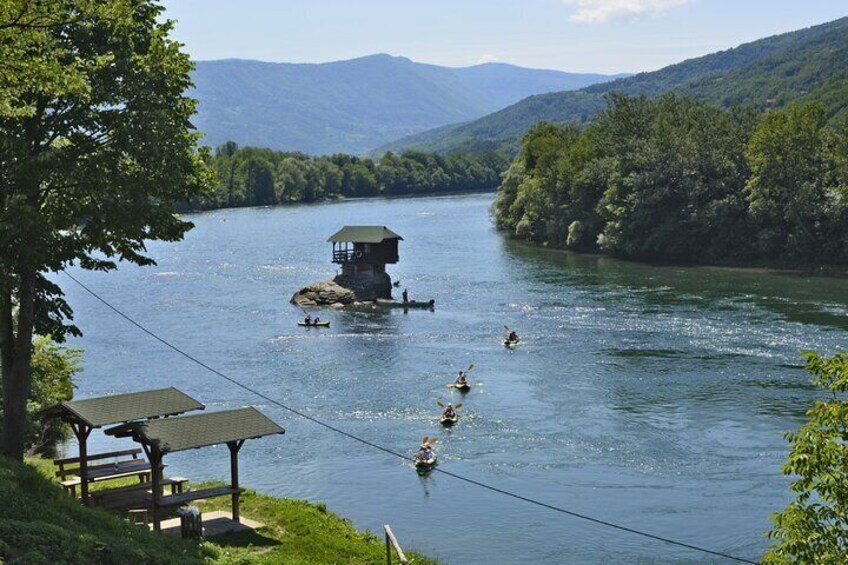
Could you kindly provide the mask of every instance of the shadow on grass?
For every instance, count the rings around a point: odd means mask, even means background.
[[[255,530],[244,530],[237,532],[228,532],[208,537],[207,539],[219,546],[246,547],[252,546],[255,547],[269,547],[282,545],[281,541],[261,534]]]

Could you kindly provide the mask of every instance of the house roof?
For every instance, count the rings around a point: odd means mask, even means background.
[[[345,242],[368,243],[379,243],[387,239],[394,239],[403,240],[402,237],[384,226],[345,226],[329,238],[327,242]]]
[[[65,421],[81,423],[93,428],[97,428],[106,425],[180,414],[194,410],[201,410],[205,408],[200,402],[173,387],[160,389],[128,393],[64,402],[44,410],[42,414],[48,417],[57,417]]]
[[[105,434],[120,437],[131,437],[136,441],[145,445],[158,447],[162,453],[167,453],[255,438],[276,434],[284,434],[285,430],[253,407],[212,412],[178,417],[130,423],[107,430]]]

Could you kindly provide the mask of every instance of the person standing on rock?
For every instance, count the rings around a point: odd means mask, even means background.
[[[409,302],[408,297],[408,289],[407,291],[406,287],[402,293],[402,298],[404,303],[408,303]]]

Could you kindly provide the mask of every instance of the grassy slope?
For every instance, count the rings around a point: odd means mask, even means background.
[[[328,511],[324,505],[297,500],[280,499],[247,491],[242,498],[242,515],[265,524],[260,530],[211,538],[201,546],[172,537],[157,535],[143,528],[131,525],[106,511],[82,507],[63,492],[52,479],[54,468],[49,461],[32,460],[25,466],[0,456],[0,563],[52,564],[100,563],[107,564],[144,563],[157,564],[246,564],[259,563],[293,565],[346,564],[372,564],[385,559],[385,547],[380,537],[356,531],[349,522]],[[229,498],[221,498],[198,503],[205,510],[229,510]],[[436,563],[410,551],[416,564]]]
[[[42,472],[29,466],[0,457],[0,550],[0,555],[9,563],[43,564],[86,563],[122,564],[129,563],[183,564],[201,563],[203,556],[200,548],[175,538],[157,536],[146,530],[129,524],[102,510],[82,507],[63,492],[59,486],[44,477],[47,468],[41,465]]]
[[[655,71],[588,87],[581,90],[537,95],[477,120],[416,134],[379,148],[374,153],[411,148],[429,151],[449,152],[458,149],[495,148],[514,153],[518,147],[518,139],[536,122],[542,120],[558,123],[587,121],[605,106],[604,96],[610,92],[652,96],[673,90],[719,105],[746,104],[765,109],[768,99],[777,107],[794,101],[816,100],[823,103],[831,116],[844,111],[848,105],[848,17],[833,22],[744,44],[736,48],[690,60]]]

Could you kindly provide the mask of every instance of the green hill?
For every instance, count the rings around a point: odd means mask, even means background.
[[[532,94],[575,89],[616,77],[597,74],[579,74],[523,68],[505,64],[492,63],[463,68],[451,68],[417,63],[405,58],[386,55],[375,55],[351,60],[319,64],[290,64],[240,60],[198,61],[192,78],[196,85],[192,94],[200,102],[194,125],[205,134],[204,143],[215,146],[227,141],[279,150],[298,150],[313,154],[346,153],[359,154],[403,136],[447,124],[477,118],[514,103]]]
[[[761,109],[782,106],[791,101],[821,101],[831,117],[848,107],[848,17],[829,23],[748,43],[735,48],[682,62],[654,72],[644,73],[571,92],[558,92],[532,96],[513,105],[474,121],[443,127],[407,137],[376,149],[374,153],[407,149],[446,152],[458,149],[475,151],[497,149],[515,153],[521,136],[537,121],[547,121],[555,123],[586,122],[605,106],[605,95],[614,92],[652,97],[664,92],[675,91],[718,105],[748,104]]]

